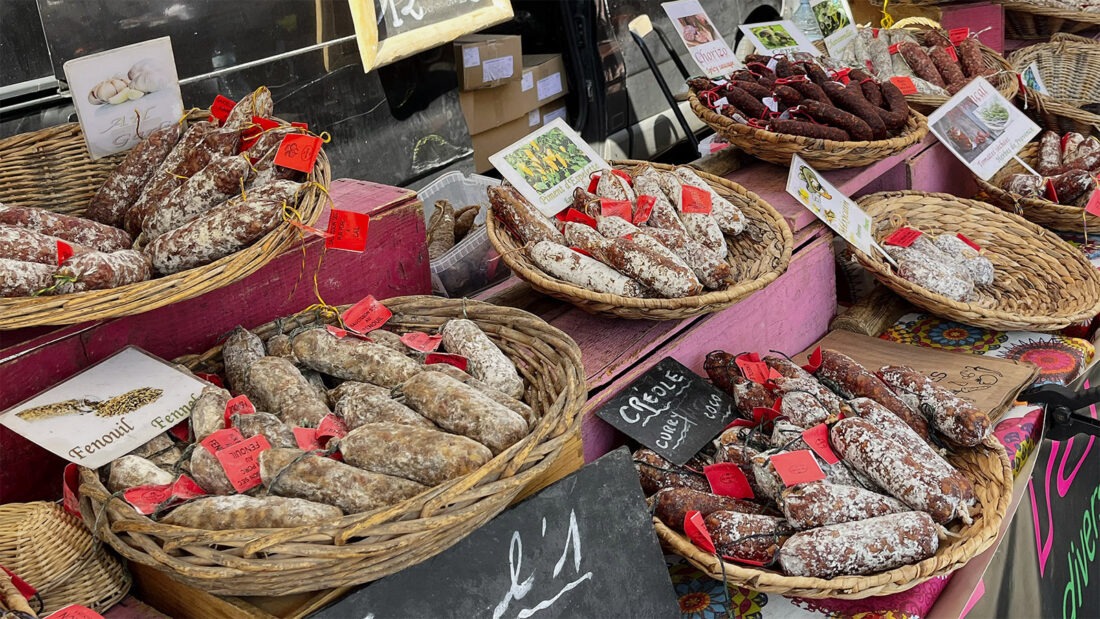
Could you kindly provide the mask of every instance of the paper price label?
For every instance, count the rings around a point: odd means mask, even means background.
[[[633,224],[638,225],[644,224],[650,217],[656,202],[656,197],[649,195],[640,195],[637,199],[637,207],[634,214]]]
[[[62,504],[66,512],[78,518],[82,518],[79,508],[79,500],[78,496],[79,482],[79,466],[75,463],[68,463],[65,467],[63,474],[63,500]]]
[[[976,243],[961,233],[957,233],[957,238],[972,248],[976,251],[981,251],[981,247]]]
[[[892,233],[884,240],[884,244],[902,247],[910,247],[923,233],[919,231],[905,226]]]
[[[911,95],[917,93],[917,89],[911,78],[904,76],[896,76],[890,78],[890,82],[896,86],[903,95]]]
[[[819,345],[809,356],[807,365],[802,366],[804,370],[812,374],[816,373],[821,367],[823,360],[822,350]]]
[[[205,491],[187,475],[182,475],[172,484],[142,486],[128,489],[123,494],[123,498],[141,514],[146,515],[154,513],[158,508],[206,495]]]
[[[258,435],[247,440],[216,452],[215,455],[221,464],[230,482],[238,492],[245,492],[261,483],[260,470],[258,460],[261,453],[271,448],[270,444],[264,436]]]
[[[426,356],[424,364],[429,365],[443,363],[454,366],[463,371],[467,371],[468,361],[465,357],[458,355],[442,353],[431,353]]]
[[[712,199],[710,193],[703,189],[689,185],[683,185],[681,191],[681,210],[685,213],[691,213],[710,214],[712,210]]]
[[[292,431],[299,449],[310,451],[322,450],[324,449],[317,435],[317,429],[301,427],[292,427]]]
[[[787,487],[809,482],[825,479],[825,475],[809,450],[800,450],[791,452],[774,455],[770,459],[775,469]]]
[[[221,378],[215,374],[199,372],[194,373],[194,375],[199,378],[208,382],[218,387],[224,388],[224,384]]]
[[[81,605],[73,604],[62,608],[47,616],[47,619],[103,619],[103,616],[91,609]]]
[[[710,553],[716,553],[716,548],[710,535],[705,525],[704,519],[699,511],[689,511],[685,516],[683,527],[686,534],[691,541],[696,545]]]
[[[341,438],[347,435],[348,428],[345,422],[340,417],[330,413],[324,417],[318,425],[316,435],[319,442],[323,444],[327,443],[328,439],[335,438]]]
[[[222,95],[218,94],[215,98],[210,107],[210,115],[212,119],[216,119],[220,123],[224,123],[232,109],[236,106],[236,102]]]
[[[761,361],[757,353],[746,353],[735,358],[735,362],[738,367],[746,379],[762,384],[766,382],[769,378],[769,369],[767,365]]]
[[[741,499],[753,499],[754,495],[747,478],[737,465],[729,462],[723,462],[704,467],[704,473],[714,494]]]
[[[231,419],[232,415],[237,414],[241,415],[254,414],[256,411],[255,407],[246,395],[242,394],[232,398],[227,402],[224,413],[224,426],[228,429],[231,425]]]
[[[955,47],[947,47],[945,50],[947,54],[951,57],[953,61],[958,62],[959,60]]]
[[[419,352],[430,353],[438,349],[442,339],[442,335],[430,335],[426,333],[416,331],[404,334],[400,339],[404,344],[410,348]]]
[[[320,137],[303,134],[288,134],[283,139],[274,158],[274,164],[307,173],[311,172],[322,146],[322,141]]]
[[[325,241],[326,248],[343,250],[361,253],[366,249],[370,218],[368,214],[332,209],[330,214]]]
[[[7,575],[11,583],[22,596],[28,600],[32,599],[37,593],[37,589],[25,581],[12,571],[0,565],[0,571]]]
[[[829,440],[829,428],[823,423],[815,426],[804,431],[802,435],[803,439],[812,450],[828,464],[832,465],[837,463],[841,460],[832,449]]]
[[[613,200],[605,198],[601,198],[600,203],[601,215],[605,217],[619,217],[628,222],[632,220],[632,205],[630,201],[624,200]]]
[[[70,258],[74,255],[74,249],[67,243],[58,239],[56,243],[57,255],[57,262],[58,266],[62,265]]]
[[[347,330],[337,327],[333,325],[326,325],[325,330],[339,339],[345,338],[348,334]]]
[[[1095,189],[1092,194],[1085,208],[1087,213],[1100,217],[1100,189]]]
[[[965,27],[948,30],[948,37],[953,45],[957,45],[967,38],[969,37],[970,32],[968,27]]]
[[[226,448],[240,443],[244,441],[243,436],[239,430],[235,428],[227,428],[213,433],[202,440],[199,444],[205,448],[212,454],[216,456],[217,452]]]
[[[347,329],[362,334],[375,330],[383,326],[392,316],[392,312],[373,297],[369,295],[368,296],[344,312],[341,317]]]
[[[564,213],[562,220],[566,222],[573,222],[582,224],[595,229],[599,226],[595,219],[584,213],[573,208],[569,208]]]

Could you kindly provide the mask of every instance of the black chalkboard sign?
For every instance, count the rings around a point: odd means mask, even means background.
[[[733,400],[673,358],[665,358],[596,412],[598,416],[630,437],[677,465],[684,464],[736,417]]]
[[[355,591],[337,603],[310,616],[316,619],[446,617],[499,619],[601,617],[679,617],[678,603],[628,451],[621,447],[501,514],[440,555]]]

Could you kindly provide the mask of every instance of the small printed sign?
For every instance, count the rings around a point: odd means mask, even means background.
[[[694,61],[708,77],[715,78],[726,76],[743,67],[743,65],[726,42],[717,28],[701,6],[699,0],[679,0],[672,2],[664,2],[662,6]]]
[[[977,176],[984,180],[988,180],[1019,152],[1041,129],[1013,104],[1006,99],[984,78],[976,78],[928,117],[928,122],[931,130],[942,143]]]
[[[799,155],[793,155],[787,185],[787,192],[847,241],[866,254],[871,255],[874,243],[871,228],[872,220],[870,216],[811,167]]]
[[[97,468],[132,451],[191,416],[192,405],[206,383],[139,349],[131,346],[59,384],[11,408],[0,415],[0,424],[68,461],[91,468]]]
[[[1036,92],[1043,94],[1050,94],[1041,76],[1038,65],[1038,60],[1028,65],[1020,74],[1020,80],[1023,85]]]
[[[611,167],[586,142],[561,119],[556,119],[488,158],[494,166],[526,199],[547,216],[552,216],[571,205],[573,189],[585,185],[592,173]]]
[[[846,0],[815,0],[809,4],[823,36],[826,48],[832,57],[840,57],[856,40],[858,36],[849,4]]]
[[[804,52],[818,57],[822,53],[817,49],[806,35],[790,20],[746,24],[739,26],[741,30],[756,47],[760,53],[768,55],[791,54],[798,52]]]

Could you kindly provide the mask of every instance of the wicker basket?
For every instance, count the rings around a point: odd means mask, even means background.
[[[1015,70],[1004,57],[991,48],[983,44],[979,43],[984,65],[996,72],[991,75],[984,77],[995,89],[1007,99],[1012,100],[1019,93],[1019,81]],[[930,113],[948,101],[951,96],[918,93],[906,96],[906,100],[921,113]]]
[[[0,505],[0,564],[11,570],[37,589],[43,606],[38,613],[43,616],[69,604],[80,604],[102,613],[126,596],[131,584],[130,575],[120,562],[108,553],[80,522],[55,503],[35,502]]]
[[[1035,61],[1049,94],[1041,94],[1027,87],[1022,88],[1019,95],[1021,107],[1043,127],[1062,133],[1076,131],[1088,136],[1091,132],[1100,136],[1100,115],[1080,109],[1085,105],[1100,103],[1100,46],[1094,43],[1064,40],[1057,42],[1029,46],[1011,54],[1008,59],[1017,72],[1021,72]]]
[[[1100,314],[1100,274],[1081,252],[1042,227],[985,203],[944,194],[906,191],[873,194],[860,199],[858,204],[874,218],[873,235],[880,242],[898,226],[907,225],[931,234],[962,233],[982,247],[984,253],[993,263],[997,272],[994,284],[978,288],[983,303],[961,303],[933,293],[900,277],[878,252],[871,257],[853,249],[858,259],[879,281],[915,305],[942,317],[966,324],[998,330],[1055,331]]]
[[[536,266],[521,249],[517,239],[490,217],[486,220],[489,239],[509,268],[535,290],[572,304],[591,314],[630,319],[661,320],[676,320],[718,311],[729,307],[772,282],[786,271],[793,251],[793,238],[789,227],[781,215],[757,195],[730,181],[702,172],[696,172],[721,195],[729,199],[740,208],[747,219],[746,229],[740,235],[725,238],[729,249],[728,261],[731,265],[734,278],[738,283],[721,290],[678,299],[650,298],[632,298],[590,291],[549,276]],[[644,163],[661,170],[673,170],[674,166],[629,160],[612,162],[617,168],[626,169]]]
[[[992,0],[997,4],[1003,5],[1005,12],[1005,38],[1027,40],[1046,40],[1056,33],[1077,33],[1100,25],[1100,13],[1079,11],[1039,5],[1032,2],[1005,0]]]
[[[866,166],[898,153],[921,140],[929,132],[925,116],[913,110],[901,134],[885,140],[840,142],[776,133],[755,128],[739,123],[708,108],[701,103],[693,90],[689,90],[689,100],[693,111],[699,118],[731,143],[747,153],[765,161],[785,166],[790,164],[793,155],[797,154],[817,170],[843,169]]]
[[[955,535],[942,542],[935,555],[918,563],[867,576],[841,576],[829,579],[788,576],[776,571],[723,561],[697,547],[684,535],[671,529],[654,517],[654,525],[662,542],[712,578],[758,591],[796,597],[856,599],[902,592],[934,577],[942,576],[957,570],[994,543],[1007,510],[1012,491],[1012,472],[1003,446],[991,438],[979,447],[950,454],[948,458],[973,484],[978,506],[972,511],[973,525],[956,525],[952,530]]]
[[[387,325],[397,331],[434,330],[453,317],[464,317],[476,322],[514,361],[529,384],[526,401],[543,416],[530,434],[472,474],[446,482],[404,502],[371,512],[346,516],[335,525],[283,529],[207,531],[160,524],[140,515],[121,499],[111,497],[94,470],[81,470],[81,510],[87,523],[98,523],[94,532],[129,560],[160,569],[178,580],[215,594],[242,595],[282,595],[371,582],[440,553],[505,509],[529,483],[544,473],[557,458],[569,436],[579,431],[579,411],[587,396],[579,348],[568,336],[527,312],[475,301],[416,296],[389,299],[384,303],[394,314]],[[255,332],[264,339],[322,319],[312,310],[259,327]],[[217,347],[203,355],[177,360],[198,371],[219,371],[222,351]]]
[[[1009,193],[1002,188],[1002,181],[1013,174],[1028,173],[1021,164],[1012,160],[988,181],[974,177],[985,199],[1007,211],[1017,214],[1032,222],[1052,230],[1078,232],[1089,230],[1100,233],[1100,218],[1087,213],[1083,207],[1058,204],[1043,198],[1024,197]],[[1030,143],[1017,156],[1034,169],[1037,165],[1039,143]]]
[[[250,246],[212,263],[178,273],[112,289],[39,297],[0,298],[0,329],[13,329],[43,325],[63,325],[137,314],[191,298],[222,287],[251,274],[301,240],[301,232],[289,223],[284,223]],[[37,207],[65,214],[81,215],[91,198],[123,158],[121,154],[93,161],[89,157],[79,124],[71,123],[0,140],[0,202],[10,206]],[[297,209],[304,223],[311,224],[317,219],[325,203],[331,175],[327,157],[322,149],[309,179],[321,187],[311,186],[304,190]],[[206,119],[209,112],[200,111],[190,114],[190,120]]]

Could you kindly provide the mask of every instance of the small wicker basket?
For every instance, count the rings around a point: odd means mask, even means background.
[[[131,584],[130,574],[116,558],[110,555],[79,521],[54,502],[0,504],[0,563],[38,590],[43,607],[36,612],[44,616],[70,604],[80,604],[102,613],[126,596]]]
[[[961,303],[931,292],[900,277],[880,254],[867,255],[853,248],[857,258],[880,282],[915,305],[946,319],[994,330],[1055,331],[1100,314],[1100,274],[1081,252],[1042,227],[985,203],[945,194],[904,191],[872,194],[859,199],[859,204],[874,220],[872,232],[879,243],[899,226],[908,225],[930,234],[961,233],[980,245],[997,270],[993,285],[979,287],[979,303]]]
[[[1084,105],[1100,103],[1100,44],[1063,39],[1057,42],[1032,45],[1011,54],[1008,59],[1017,72],[1023,72],[1032,62],[1037,63],[1038,69],[1049,94],[1042,94],[1024,86],[1019,93],[1019,106],[1043,127],[1061,133],[1075,131],[1086,135],[1093,134],[1100,135],[1100,115],[1081,109]],[[1096,16],[1100,21],[1100,12]]]
[[[95,470],[81,469],[81,510],[86,523],[95,523],[95,534],[130,561],[152,566],[185,583],[211,593],[240,596],[284,595],[371,582],[430,558],[454,544],[507,507],[525,487],[551,467],[572,435],[579,431],[579,412],[588,395],[578,346],[567,335],[528,312],[476,301],[417,296],[387,299],[384,304],[394,313],[386,325],[397,332],[434,330],[453,317],[472,319],[512,359],[529,385],[526,400],[542,416],[530,434],[473,473],[448,481],[403,502],[366,513],[349,515],[333,525],[281,529],[208,531],[161,524],[141,515],[121,499],[108,493]],[[312,310],[269,323],[254,330],[263,340],[305,325],[329,320]],[[195,371],[218,371],[222,367],[220,346],[204,354],[177,360]]]
[[[1020,173],[1029,173],[1018,161],[1011,161],[988,181],[975,177],[984,199],[1008,211],[1019,215],[1031,222],[1052,230],[1075,232],[1090,230],[1100,233],[1100,218],[1086,212],[1083,207],[1058,204],[1043,198],[1025,197],[1010,193],[1002,189],[1002,181],[1012,175]],[[1017,156],[1034,170],[1037,166],[1039,144],[1030,142]]]
[[[960,568],[994,543],[1007,510],[1012,491],[1012,472],[1003,446],[993,438],[978,447],[952,453],[948,458],[973,484],[978,504],[972,512],[973,525],[956,525],[949,540],[941,543],[935,555],[920,562],[880,573],[863,576],[840,576],[830,579],[788,576],[776,571],[723,561],[697,547],[684,535],[654,518],[654,525],[662,542],[712,578],[753,590],[793,597],[855,599],[886,595],[902,592],[934,577],[946,575]]]
[[[979,43],[983,62],[986,67],[995,72],[985,78],[995,89],[1007,99],[1012,100],[1019,91],[1019,81],[1015,70],[1003,56],[984,44]],[[951,96],[918,93],[906,96],[906,100],[919,111],[926,114],[931,113],[949,100]]]
[[[929,132],[925,117],[913,109],[905,126],[898,136],[883,140],[839,142],[771,132],[741,124],[706,107],[693,90],[689,90],[689,100],[693,111],[699,118],[731,143],[747,153],[765,161],[781,165],[789,165],[793,155],[797,154],[817,170],[845,169],[869,165],[898,153],[920,141]]]
[[[34,297],[0,298],[0,329],[14,329],[44,325],[63,325],[137,314],[201,295],[248,276],[301,240],[303,234],[288,221],[246,248],[214,262],[178,273],[111,289]],[[93,161],[88,154],[80,125],[72,123],[0,139],[0,202],[10,206],[35,207],[72,215],[82,215],[88,202],[125,155],[121,154]],[[325,205],[331,174],[327,156],[322,149],[309,177],[312,182],[302,193],[297,209],[303,223],[308,225],[316,220]],[[208,118],[209,112],[201,109],[188,115],[191,121]]]
[[[1077,33],[1100,25],[1100,13],[1079,11],[1068,9],[1041,5],[1034,2],[1011,0],[992,0],[997,4],[1003,5],[1005,12],[1005,38],[1027,40],[1045,40],[1057,33]]]
[[[537,291],[572,304],[591,314],[631,319],[658,320],[677,320],[722,310],[763,288],[785,272],[793,251],[793,238],[789,227],[781,215],[757,195],[730,181],[702,172],[696,172],[721,195],[729,199],[740,208],[748,221],[744,232],[735,237],[727,237],[728,257],[736,283],[723,290],[708,291],[700,295],[675,299],[651,298],[632,298],[594,292],[551,277],[538,268],[523,252],[517,239],[490,217],[486,221],[490,241],[510,269]],[[628,160],[611,163],[617,168],[626,169],[646,162]],[[647,164],[662,170],[673,170],[673,166],[658,164]]]

